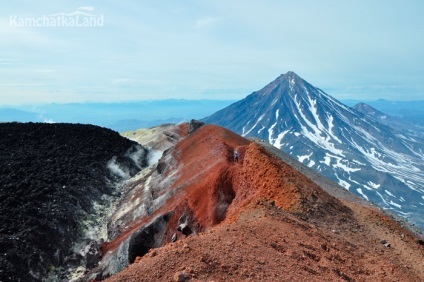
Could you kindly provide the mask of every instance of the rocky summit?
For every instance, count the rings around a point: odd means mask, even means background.
[[[315,172],[283,152],[258,139],[254,141],[246,139],[226,129],[211,125],[204,125],[188,135],[188,125],[182,124],[172,129],[156,129],[156,134],[162,131],[165,136],[179,136],[174,145],[165,151],[157,165],[151,167],[129,181],[125,194],[109,225],[110,240],[102,245],[104,255],[99,266],[86,276],[85,280],[128,281],[314,281],[393,281],[397,280],[418,281],[424,278],[423,267],[424,249],[421,238],[369,203],[341,188],[337,184]],[[234,157],[234,151],[240,152],[238,162]]]
[[[424,165],[424,141],[407,133],[388,126],[343,104],[328,94],[312,85],[293,72],[289,72],[280,76],[260,90],[252,93],[245,98],[206,118],[202,121],[225,127],[245,137],[256,137],[264,140],[287,153],[306,165],[337,182],[344,188],[410,221],[424,230]]]

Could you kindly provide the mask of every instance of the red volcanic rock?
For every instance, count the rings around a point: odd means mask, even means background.
[[[131,222],[132,227],[105,245],[104,251],[113,253],[125,246],[129,246],[131,256],[142,256],[141,260],[106,281],[313,281],[424,281],[424,247],[417,243],[418,238],[399,224],[376,208],[364,205],[359,200],[335,197],[261,146],[220,127],[205,125],[184,139],[164,155],[160,163],[166,161],[160,172],[155,171],[145,177],[156,180],[140,181],[138,189],[152,191],[155,197],[163,197],[162,204],[147,214]],[[235,163],[233,157],[235,149],[240,153],[239,163]],[[390,249],[379,242],[383,239],[390,243]],[[158,184],[160,189],[151,186],[152,182]],[[140,197],[146,200],[146,195],[141,192]],[[156,248],[154,253],[149,248]]]

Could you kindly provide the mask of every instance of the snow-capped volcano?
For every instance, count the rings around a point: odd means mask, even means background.
[[[244,136],[259,137],[296,158],[301,162],[338,182],[341,186],[386,209],[390,209],[424,229],[424,145],[422,141],[384,125],[345,105],[321,90],[311,85],[293,72],[289,72],[280,76],[262,89],[204,119],[204,122],[216,124],[226,127]]]

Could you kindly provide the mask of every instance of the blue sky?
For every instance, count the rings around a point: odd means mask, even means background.
[[[104,102],[175,98],[196,99],[240,99],[262,87],[282,73],[292,70],[311,83],[339,99],[374,100],[380,98],[395,100],[419,100],[424,98],[424,16],[424,1],[362,1],[303,1],[222,1],[218,0],[202,1],[74,1],[42,0],[37,1],[11,1],[3,3],[0,13],[0,105],[7,105],[35,103]],[[61,13],[70,14],[78,11],[81,20],[84,12],[100,20],[98,26],[76,27],[16,26],[17,19],[37,18]]]

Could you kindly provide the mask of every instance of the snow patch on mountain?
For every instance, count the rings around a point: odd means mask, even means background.
[[[384,190],[385,193],[392,197],[395,197],[390,191],[386,190]],[[401,196],[401,202],[403,198]],[[379,188],[379,187],[380,186],[376,187]]]
[[[299,161],[299,162],[303,163],[305,161],[303,160],[309,159],[312,155],[313,153],[312,152],[308,155],[300,156],[298,155],[297,157]]]
[[[346,181],[340,178],[336,172],[335,176],[339,185],[343,187],[347,190],[349,190],[349,189],[351,186],[351,184],[350,184]]]
[[[290,132],[290,130],[285,130],[287,131],[284,131],[278,134],[278,136],[275,140],[273,144],[275,147],[280,148],[281,148],[283,144],[281,142],[286,134]]]
[[[390,200],[389,204],[397,208],[402,209],[402,206],[401,205],[396,203],[391,200]]]
[[[268,140],[269,138],[269,143],[274,144],[274,140],[276,140],[272,137],[274,132],[274,127],[277,126],[278,122],[279,113],[279,109],[278,109],[275,114],[275,123],[268,129],[269,135]]]
[[[256,128],[256,127],[260,121],[264,118],[265,114],[264,114],[262,115],[261,115],[254,125],[251,128],[251,129],[246,132],[243,131],[243,132],[242,136],[246,136],[247,135],[255,128]]]
[[[301,121],[295,113],[294,116],[298,121],[301,126],[301,132],[304,136],[323,149],[337,155],[344,156],[343,151],[335,148],[334,144],[330,142],[331,138],[325,138],[321,136],[321,132],[318,126],[311,122],[305,115],[301,108],[300,102],[297,99],[297,93],[294,97],[295,106],[296,104],[298,112],[302,119]],[[313,130],[311,131],[308,130],[308,127]],[[304,122],[306,125],[305,127]],[[272,144],[274,143],[270,142]]]
[[[375,183],[371,181],[366,182],[372,187],[372,188],[377,189],[380,187],[380,184]],[[385,190],[387,194],[387,192],[389,191]]]
[[[365,199],[369,201],[369,199],[366,195],[365,192],[364,194],[361,188],[357,188],[356,191]]]

